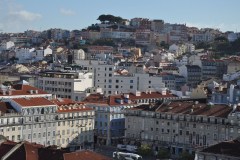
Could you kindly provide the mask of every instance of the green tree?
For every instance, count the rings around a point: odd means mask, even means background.
[[[138,150],[138,152],[139,154],[144,156],[148,156],[152,154],[152,151],[149,145],[143,144],[145,145],[141,145],[141,146]]]
[[[102,45],[111,46],[115,46],[115,45],[112,39],[99,39],[97,40],[96,40],[91,44],[96,45]]]
[[[200,42],[196,44],[196,49],[209,49],[210,48],[210,44],[206,42]]]
[[[169,150],[164,148],[160,148],[159,152],[158,153],[157,157],[161,159],[165,159],[170,158],[170,151]]]
[[[117,17],[109,14],[107,15],[101,14],[103,15],[101,15],[96,19],[102,22],[100,23],[108,23],[112,24],[116,23],[120,23],[124,20],[120,17],[118,15]]]
[[[182,160],[194,160],[194,155],[191,154],[185,151],[183,152],[179,155],[179,159]]]
[[[169,43],[168,45],[165,41],[161,41],[160,46],[164,48],[165,49],[169,49]]]
[[[221,42],[228,42],[228,39],[226,37],[222,36],[218,37],[217,36],[214,40],[214,41]]]

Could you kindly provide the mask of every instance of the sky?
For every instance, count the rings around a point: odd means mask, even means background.
[[[229,31],[240,32],[240,0],[147,0],[149,1],[143,0],[0,0],[0,32],[23,32],[27,30],[34,30],[41,31],[53,28],[59,28],[71,30],[76,29],[82,29],[92,24],[98,23],[97,19],[100,14],[110,14],[127,19],[138,17],[153,19],[161,19],[168,23],[174,23],[187,24],[187,26],[194,26],[200,28],[204,28],[208,27],[218,29],[222,31]]]

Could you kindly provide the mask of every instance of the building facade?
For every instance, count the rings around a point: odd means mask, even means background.
[[[199,148],[205,148],[223,141],[232,140],[239,136],[240,132],[239,117],[238,119],[239,111],[239,106],[231,107],[224,105],[217,105],[211,106],[204,103],[192,102],[170,102],[170,103],[158,105],[141,105],[135,108],[126,110],[125,113],[125,123],[126,128],[125,135],[126,139],[125,143],[136,144],[147,144],[155,150],[157,150],[162,147],[167,147],[173,156],[176,156],[185,151],[192,153]]]

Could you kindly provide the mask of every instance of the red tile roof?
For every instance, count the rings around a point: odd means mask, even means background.
[[[35,95],[48,94],[48,93],[42,90],[35,87],[33,87],[29,85],[22,84],[18,84],[11,87],[13,88],[9,89],[11,90],[11,96],[17,95]],[[9,96],[9,94],[3,95],[3,93],[1,90],[0,95],[1,96]],[[30,90],[35,91],[37,90],[38,93],[35,93],[31,94],[30,91]]]
[[[65,153],[64,156],[64,160],[111,160],[111,158],[109,158],[95,152],[87,150],[82,151],[69,153]]]
[[[153,92],[149,93],[151,92],[145,93],[147,92],[141,92],[140,96],[136,96],[135,94],[131,93],[129,95],[129,99],[134,100],[138,99],[142,99],[157,98],[173,98],[178,96],[172,94],[168,92],[167,91],[166,95],[162,95],[161,93],[157,92]]]
[[[225,118],[232,112],[232,108],[228,106],[224,105],[215,105],[211,106],[205,103],[201,103],[195,104],[195,102],[172,102],[168,104],[162,104],[157,111],[158,112],[164,112],[178,114],[182,114],[199,115],[212,116],[217,117],[221,117]]]
[[[72,100],[68,98],[58,98],[56,99],[52,99],[51,101],[57,105],[59,106],[62,105],[69,105],[77,103],[77,102]]]
[[[86,104],[98,104],[108,106],[108,105],[112,106],[121,105],[131,105],[136,103],[136,100],[140,99],[144,99],[167,98],[173,98],[178,97],[168,92],[167,91],[166,95],[162,95],[161,93],[157,92],[150,92],[146,93],[141,91],[140,96],[136,96],[135,94],[131,93],[127,93],[125,94],[129,94],[129,98],[127,98],[131,101],[128,103],[124,101],[124,95],[111,95],[108,97],[103,96],[105,95],[97,94],[92,94],[85,98],[82,102]],[[121,99],[123,103],[121,104],[118,102],[116,102],[116,99]]]
[[[94,109],[87,107],[82,103],[79,103],[70,99],[66,98],[57,98],[59,99],[55,99],[51,100],[52,102],[58,106],[58,108],[57,112],[74,112],[89,111]]]
[[[12,100],[14,101],[23,107],[36,106],[42,106],[55,105],[54,103],[47,99],[42,97],[37,97],[35,98],[13,98]]]

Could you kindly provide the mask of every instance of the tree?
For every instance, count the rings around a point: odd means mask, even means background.
[[[101,23],[108,23],[112,24],[116,23],[120,23],[124,20],[122,18],[118,16],[118,17],[108,14],[109,15],[106,15],[103,14],[99,16],[97,20],[101,21]]]
[[[138,153],[141,155],[148,156],[152,154],[152,151],[149,145],[143,144],[145,145],[140,145],[142,146],[138,149]]]
[[[159,152],[158,153],[157,157],[161,159],[165,159],[170,158],[170,154],[169,150],[164,148],[160,148]]]
[[[164,48],[165,49],[169,49],[169,43],[168,45],[165,41],[161,41],[160,46]]]
[[[102,45],[110,46],[114,46],[115,45],[112,39],[97,39],[99,40],[95,40],[93,43],[93,45],[99,45],[104,46]]]
[[[194,155],[191,154],[185,151],[183,152],[179,155],[179,159],[182,160],[194,160]]]
[[[196,44],[196,49],[209,49],[210,47],[210,45],[206,42],[200,42]]]
[[[228,39],[226,37],[220,36],[221,37],[217,37],[213,40],[215,41],[222,42],[228,42]]]

